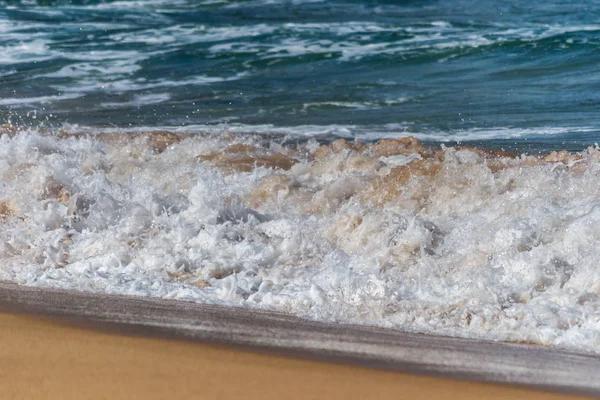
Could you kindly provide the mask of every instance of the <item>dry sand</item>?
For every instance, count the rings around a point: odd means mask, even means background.
[[[161,399],[331,399],[376,399],[383,398],[406,399],[566,399],[581,397],[540,392],[521,388],[404,374],[373,369],[303,360],[246,351],[231,347],[181,341],[123,335],[87,329],[61,320],[0,313],[0,386],[3,399]]]

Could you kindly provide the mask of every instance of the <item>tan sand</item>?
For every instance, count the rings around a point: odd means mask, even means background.
[[[91,330],[50,319],[0,313],[0,398],[5,399],[159,399],[278,399],[369,399],[392,398],[396,400],[407,399],[568,399],[580,397],[534,391],[528,389],[404,374],[365,368],[309,361],[245,351],[229,347],[180,341],[121,335]]]

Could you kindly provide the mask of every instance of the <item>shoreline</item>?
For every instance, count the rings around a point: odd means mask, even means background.
[[[108,333],[52,318],[0,313],[0,335],[4,339],[0,344],[2,359],[0,372],[4,398],[11,400],[80,399],[82,395],[89,399],[120,398],[125,392],[130,399],[196,398],[237,398],[242,396],[248,400],[305,399],[326,398],[332,400],[352,398],[371,399],[393,396],[400,399],[436,398],[441,400],[464,399],[502,399],[506,398],[527,400],[546,399],[583,399],[587,397],[558,394],[510,386],[471,382],[377,370],[363,367],[312,361],[257,352],[244,348]]]
[[[201,342],[216,345],[234,345],[240,350],[253,350],[275,355],[286,355],[311,360],[339,363],[437,377],[527,386],[533,388],[571,393],[600,395],[600,385],[595,378],[600,372],[600,356],[573,353],[533,346],[499,343],[406,333],[388,329],[352,325],[320,323],[274,312],[182,302],[141,297],[106,295],[60,290],[33,288],[0,282],[0,313],[30,316],[31,321],[50,318],[62,325],[66,324],[86,330],[145,337],[149,340],[177,339],[186,342]]]

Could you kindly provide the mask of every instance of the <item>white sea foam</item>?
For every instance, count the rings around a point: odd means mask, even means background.
[[[339,102],[331,101],[329,102],[325,102],[305,103],[302,108],[302,111],[306,111],[313,108],[333,107],[336,108],[349,108],[361,110],[368,109],[376,108],[380,105],[378,103],[370,102]]]
[[[375,109],[384,106],[390,106],[402,104],[411,100],[406,97],[399,97],[397,98],[391,98],[379,101],[345,102],[347,101],[336,101],[316,102],[303,104],[301,111],[305,112],[315,108],[347,108],[359,110],[364,110]]]
[[[276,35],[269,41],[259,43],[236,41],[213,45],[210,50],[215,53],[227,52],[240,53],[253,53],[264,58],[296,56],[315,53],[338,54],[341,60],[353,60],[376,55],[388,54],[389,55],[415,52],[429,49],[436,50],[475,48],[501,43],[511,40],[522,40],[526,42],[533,42],[567,33],[582,32],[592,32],[599,29],[599,25],[574,25],[568,26],[533,24],[519,28],[511,28],[500,25],[476,31],[469,28],[457,28],[444,21],[437,21],[425,26],[400,26],[396,25],[350,21],[344,24],[334,23],[286,23],[274,31],[281,34]],[[384,41],[377,41],[377,35],[383,32],[396,32],[408,35],[391,43],[387,37]],[[312,33],[338,35],[338,40],[325,40],[316,37],[313,39],[301,37],[297,34]]]
[[[278,29],[277,25],[256,24],[256,25],[213,27],[207,27],[203,25],[178,25],[160,29],[153,29],[131,32],[113,34],[109,37],[116,42],[123,43],[170,44],[179,45],[189,43],[216,42],[242,38],[247,38],[262,35],[268,35]]]
[[[451,141],[469,141],[499,139],[510,139],[534,137],[578,133],[595,132],[599,129],[589,126],[555,127],[542,127],[531,128],[510,128],[506,127],[496,128],[475,128],[442,132],[429,130],[425,132],[406,133],[421,140],[430,141],[446,142]],[[381,137],[390,138],[397,137],[397,132],[402,130],[406,131],[407,126],[404,124],[387,124],[383,130],[375,131],[360,137],[364,139],[376,140]]]
[[[110,77],[112,78],[116,75],[129,75],[139,70],[140,66],[136,64],[133,60],[124,58],[112,60],[103,59],[102,61],[87,63],[76,63],[68,65],[55,72],[38,75],[34,77],[57,78],[77,78],[95,75],[103,78]]]
[[[81,96],[77,94],[59,94],[61,95],[40,96],[36,97],[14,98],[0,98],[0,105],[4,106],[8,105],[13,106],[25,105],[40,104],[45,104],[63,100],[67,100],[79,98]]]
[[[100,91],[108,93],[122,93],[130,91],[157,89],[172,87],[200,85],[204,85],[241,79],[248,75],[245,73],[240,73],[233,75],[224,77],[216,76],[207,76],[203,75],[193,76],[180,80],[162,79],[150,81],[143,78],[134,79],[128,78],[122,78],[118,75],[114,76],[86,77],[80,79],[76,84],[70,83],[66,85],[50,85],[52,88],[62,92],[71,93],[82,93]]]
[[[21,41],[15,44],[11,44],[0,46],[0,65],[10,65],[19,62],[40,62],[54,58],[54,52],[47,49],[47,45],[51,42],[48,40],[38,38],[27,41]]]
[[[285,137],[311,138],[316,137],[338,137],[370,141],[386,138],[394,138],[412,136],[422,141],[453,142],[472,141],[496,139],[523,139],[544,136],[554,136],[564,134],[597,132],[597,128],[590,126],[550,127],[543,126],[531,128],[512,128],[508,127],[490,128],[475,128],[460,130],[445,131],[427,130],[417,130],[412,122],[402,122],[382,125],[369,125],[365,126],[348,124],[279,126],[268,124],[252,125],[248,124],[228,123],[208,125],[163,126],[157,127],[137,127],[135,131],[150,131],[154,129],[181,132],[204,132],[214,134],[225,131],[237,134],[275,134]],[[349,108],[367,107],[362,103],[348,104],[341,102]],[[410,100],[401,98],[389,101],[394,104]],[[313,103],[322,105],[328,103]],[[334,102],[337,106],[344,106]]]
[[[304,39],[296,37],[285,37],[271,43],[265,42],[258,43],[242,41],[236,41],[216,44],[210,47],[210,51],[217,54],[222,53],[252,53],[264,59],[294,57],[309,54],[325,54],[334,55],[344,62],[379,55],[396,55],[428,49],[441,50],[456,48],[475,48],[501,41],[501,39],[491,40],[480,34],[463,34],[444,37],[437,32],[430,35],[416,35],[405,39],[394,41],[371,42],[365,43],[365,38],[359,37],[352,39],[334,41],[318,39]],[[339,27],[337,34],[342,34]]]
[[[100,135],[89,129],[90,135],[56,136],[29,131],[0,137],[0,277],[24,284],[241,305],[283,311],[321,320],[371,324],[414,331],[495,340],[523,341],[593,352],[600,350],[600,324],[595,316],[600,306],[600,278],[596,269],[600,254],[600,188],[596,183],[600,168],[600,150],[588,149],[579,156],[554,155],[544,160],[531,157],[505,158],[467,149],[428,150],[407,140],[399,153],[394,142],[364,147],[337,142],[329,148],[320,148],[314,140],[297,148],[287,148],[262,136],[231,136],[227,133],[195,136],[120,134]],[[283,165],[286,170],[268,168]]]
[[[142,106],[154,104],[158,104],[169,100],[171,96],[167,93],[158,93],[154,94],[136,95],[131,101],[123,102],[116,102],[102,103],[101,106],[108,108],[118,108],[126,106]]]
[[[286,30],[298,32],[304,32],[311,33],[315,32],[322,33],[332,33],[338,35],[345,35],[359,33],[386,32],[397,32],[403,29],[396,25],[357,21],[350,21],[342,23],[285,23],[282,27]]]
[[[250,0],[252,1],[236,2],[231,2],[224,7],[229,8],[241,8],[260,7],[274,5],[279,5],[288,3],[295,4],[318,3],[324,2],[326,0]]]
[[[78,70],[82,61],[95,62],[96,66],[118,60],[123,63],[122,67],[135,70],[140,68],[140,62],[158,54],[162,54],[183,45],[209,43],[211,53],[250,53],[264,59],[275,59],[313,54],[323,54],[345,62],[378,55],[404,55],[419,54],[423,51],[444,52],[454,49],[465,49],[491,45],[511,40],[534,42],[556,36],[580,32],[594,32],[600,30],[600,25],[559,25],[530,23],[519,27],[499,24],[483,28],[457,27],[448,22],[440,21],[405,26],[396,24],[358,21],[349,21],[342,23],[273,23],[249,24],[242,26],[210,26],[186,24],[170,25],[149,29],[121,31],[132,27],[121,21],[113,23],[64,23],[65,28],[78,29],[84,32],[115,32],[107,37],[105,42],[93,44],[97,49],[80,51],[76,48],[61,48],[60,52],[55,46],[60,43],[50,36],[54,28],[52,23],[10,21],[0,18],[0,64],[7,65],[22,62],[37,62],[60,58],[72,59],[75,63],[48,75],[67,77],[71,69],[74,77],[83,72]],[[82,7],[96,10],[135,7],[148,9],[147,18],[161,18],[148,7],[160,6],[169,2],[155,1],[151,2],[120,1]],[[114,46],[120,46],[129,43],[141,43],[152,47],[153,51],[114,50]],[[389,32],[401,34],[396,40],[390,41]],[[259,36],[265,36],[261,41],[248,40]],[[111,65],[102,67],[110,74]],[[242,3],[233,3],[236,8]]]

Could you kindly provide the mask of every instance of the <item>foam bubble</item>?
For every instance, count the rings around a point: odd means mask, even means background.
[[[102,103],[101,106],[110,108],[115,107],[117,108],[129,105],[134,106],[142,106],[161,103],[167,101],[172,97],[167,93],[155,93],[157,94],[135,95],[131,101],[126,102]]]
[[[14,98],[0,98],[0,105],[3,106],[9,105],[12,106],[19,106],[37,104],[45,104],[52,103],[58,101],[75,99],[81,96],[77,94],[61,94],[59,95],[42,96],[36,97]]]
[[[25,284],[230,304],[284,311],[315,319],[376,325],[421,332],[503,341],[518,341],[596,352],[599,344],[598,324],[594,316],[600,304],[600,282],[595,271],[599,255],[596,243],[600,238],[600,190],[595,183],[600,172],[600,152],[592,147],[576,155],[562,152],[536,157],[468,147],[430,148],[410,137],[365,144],[337,140],[328,146],[319,146],[313,139],[301,145],[284,146],[264,135],[242,136],[226,132],[207,134],[160,131],[103,132],[73,128],[53,133],[22,131],[4,124],[0,144],[0,278]]]

